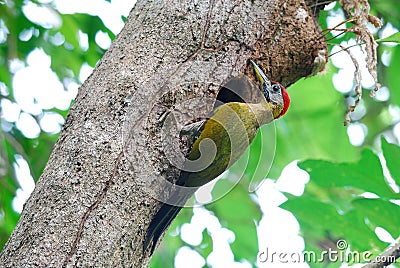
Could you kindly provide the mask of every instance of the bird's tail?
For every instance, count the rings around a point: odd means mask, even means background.
[[[163,204],[155,215],[150,224],[148,228],[143,246],[143,254],[147,249],[152,241],[151,251],[151,255],[154,251],[160,237],[163,233],[169,226],[173,220],[178,214],[183,207],[174,206],[169,204]]]
[[[143,255],[149,247],[149,246],[152,241],[151,253],[153,253],[160,237],[163,233],[170,225],[174,219],[178,214],[186,202],[190,197],[193,193],[189,193],[183,194],[176,191],[168,201],[168,202],[163,204],[157,212],[151,221],[146,233],[145,240],[143,246]],[[176,205],[170,205],[170,203],[177,204]]]

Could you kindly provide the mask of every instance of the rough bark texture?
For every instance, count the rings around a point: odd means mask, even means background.
[[[302,0],[212,1],[138,1],[128,17],[126,24],[92,74],[82,86],[68,116],[62,132],[45,169],[32,195],[25,206],[18,224],[0,256],[0,265],[7,267],[137,267],[148,266],[149,256],[142,256],[142,242],[151,217],[161,204],[153,197],[160,189],[154,178],[174,180],[179,171],[170,164],[162,143],[162,119],[170,108],[192,97],[215,98],[221,85],[231,78],[250,71],[247,62],[250,57],[266,69],[267,74],[274,80],[288,85],[319,70],[325,60],[325,44],[312,17],[312,12]],[[199,103],[186,105],[198,116],[206,115],[212,107],[212,102]]]

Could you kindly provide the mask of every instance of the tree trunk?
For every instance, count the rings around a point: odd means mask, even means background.
[[[169,110],[179,104],[196,97],[197,102],[184,104],[188,111],[196,116],[205,116],[211,111],[213,103],[206,100],[214,100],[220,86],[234,77],[250,72],[247,62],[251,58],[264,68],[269,77],[286,85],[319,71],[326,61],[326,45],[313,18],[315,7],[308,7],[311,1],[294,0],[212,1],[138,1],[128,17],[125,26],[90,76],[81,87],[46,167],[24,209],[16,227],[0,256],[1,266],[10,267],[146,267],[151,256],[142,256],[142,246],[145,232],[150,220],[160,205],[158,195],[163,187],[158,181],[173,180],[180,171],[171,164],[169,153],[163,142],[163,122]]]

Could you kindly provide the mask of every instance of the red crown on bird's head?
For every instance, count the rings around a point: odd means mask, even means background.
[[[283,87],[280,83],[272,81],[272,84],[279,84],[282,90],[282,94],[284,103],[284,106],[282,111],[278,117],[276,119],[280,118],[281,117],[286,114],[287,111],[290,105],[290,98],[288,93],[285,87]]]

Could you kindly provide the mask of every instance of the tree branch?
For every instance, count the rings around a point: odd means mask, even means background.
[[[400,243],[395,243],[395,244],[388,247],[383,253],[378,256],[370,263],[363,266],[363,268],[382,268],[396,262],[397,259],[400,258]]]

